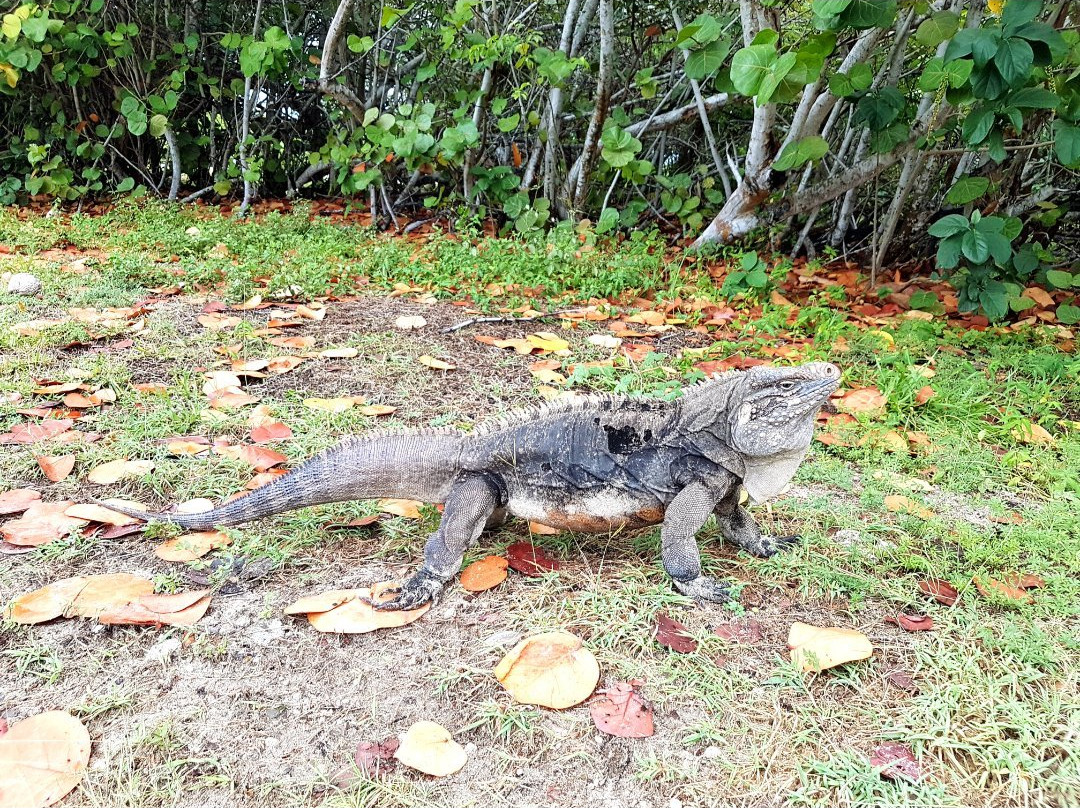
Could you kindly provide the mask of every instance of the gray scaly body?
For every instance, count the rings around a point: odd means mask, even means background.
[[[724,537],[759,557],[771,555],[795,537],[774,538],[763,536],[747,511],[738,505],[742,486],[756,503],[775,495],[788,483],[810,446],[817,411],[839,384],[840,370],[828,363],[813,363],[790,368],[759,368],[723,375],[686,389],[682,397],[667,402],[596,394],[521,410],[483,424],[472,433],[439,429],[421,429],[348,440],[306,462],[293,471],[243,497],[207,512],[192,514],[150,514],[115,506],[108,507],[139,518],[163,521],[198,530],[243,523],[298,508],[330,502],[391,497],[446,504],[439,528],[427,541],[422,568],[405,582],[398,597],[382,608],[412,608],[435,598],[460,569],[463,552],[489,527],[512,515],[575,531],[606,532],[662,524],[662,561],[678,590],[697,599],[721,601],[728,597],[724,585],[703,575],[695,535],[714,512]]]

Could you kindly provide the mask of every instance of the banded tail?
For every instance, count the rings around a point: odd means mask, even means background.
[[[305,507],[334,502],[391,497],[438,503],[444,500],[460,467],[461,450],[466,437],[459,433],[416,431],[348,440],[306,461],[297,468],[248,494],[208,511],[196,513],[152,513],[102,502],[97,504],[138,519],[176,524],[188,530],[210,530],[217,526],[231,526]]]

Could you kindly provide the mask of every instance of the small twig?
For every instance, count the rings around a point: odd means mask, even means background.
[[[440,333],[452,333],[478,324],[495,323],[514,323],[529,322],[553,318],[561,315],[590,310],[587,308],[577,307],[529,316],[494,316],[470,318],[454,325],[442,329]]]

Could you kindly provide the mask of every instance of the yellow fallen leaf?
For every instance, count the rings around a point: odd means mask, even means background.
[[[215,549],[229,545],[233,541],[230,537],[219,531],[205,531],[186,534],[166,541],[154,548],[155,555],[163,560],[175,562],[186,562],[200,558]]]
[[[538,332],[533,334],[527,335],[526,340],[539,349],[548,352],[564,352],[569,353],[569,343],[557,335],[551,332]]]
[[[443,360],[437,359],[429,355],[423,355],[417,360],[422,364],[428,367],[438,370],[445,370],[447,371],[456,369],[456,365],[450,363]]]
[[[393,756],[405,765],[432,776],[441,777],[455,773],[465,766],[467,759],[467,755],[463,747],[456,743],[448,731],[439,724],[429,721],[420,721],[413,724],[400,739],[400,745]]]
[[[917,516],[922,519],[931,519],[935,516],[934,512],[910,498],[902,495],[889,495],[884,498],[884,505],[889,511]]]
[[[429,602],[418,608],[410,610],[386,611],[376,610],[368,601],[383,603],[395,598],[397,593],[389,591],[399,586],[401,582],[383,582],[367,588],[353,590],[356,596],[329,610],[307,613],[309,624],[318,631],[332,633],[367,633],[378,629],[400,627],[416,621],[428,611],[433,604]],[[340,591],[326,594],[341,595]],[[296,610],[299,602],[290,608]],[[316,602],[315,607],[323,605]]]
[[[377,504],[380,511],[412,519],[420,519],[419,507],[424,504],[420,501],[405,499],[380,499]]]
[[[405,330],[420,330],[428,323],[424,317],[417,315],[412,316],[400,316],[395,321],[395,326],[400,329]]]
[[[567,380],[566,376],[556,370],[545,368],[530,370],[531,375],[539,381],[543,383],[552,384],[565,384]]]
[[[101,485],[111,485],[124,478],[141,476],[149,473],[154,467],[153,461],[147,460],[127,460],[121,459],[104,463],[91,470],[87,476],[87,481]]]
[[[599,663],[578,637],[567,632],[555,631],[532,636],[523,640],[502,658],[493,672],[506,690],[520,703],[541,705],[554,709],[564,709],[580,703],[591,695],[599,680]]]
[[[389,415],[396,412],[397,408],[389,405],[364,405],[359,407],[359,412],[365,416],[376,417]]]
[[[1013,438],[1019,442],[1031,445],[1047,445],[1055,443],[1055,437],[1040,425],[1032,422],[1024,422],[1013,428],[1012,433]]]
[[[311,409],[335,413],[342,413],[357,405],[353,397],[339,397],[337,398],[308,398],[303,401],[304,405]]]
[[[59,801],[73,789],[84,777],[91,752],[91,740],[87,729],[77,718],[64,711],[48,711],[12,724],[0,738],[0,808],[43,808]]]
[[[789,630],[788,645],[791,652],[791,660],[803,671],[820,671],[846,663],[869,658],[873,652],[873,647],[866,635],[854,630],[831,627],[818,627],[796,621]]]

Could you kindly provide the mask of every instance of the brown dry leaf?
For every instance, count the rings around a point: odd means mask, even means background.
[[[1038,286],[1033,286],[1026,289],[1023,294],[1038,305],[1044,308],[1048,308],[1054,306],[1054,299],[1048,292]]]
[[[228,316],[216,313],[201,314],[197,319],[197,323],[210,330],[227,330],[232,329],[239,325],[243,322],[242,318],[235,316]]]
[[[333,590],[318,594],[304,597],[290,605],[284,611],[285,615],[316,614],[330,611],[369,592],[365,589],[349,589],[347,590]]]
[[[8,727],[6,732],[0,733],[0,808],[43,808],[59,801],[78,785],[85,775],[91,751],[91,738],[84,725],[75,717],[64,711],[50,711],[27,718]]]
[[[506,548],[506,555],[509,567],[530,577],[536,577],[561,568],[558,560],[551,557],[542,549],[528,542],[515,542]]]
[[[72,506],[74,502],[66,500],[57,502],[35,502],[28,507],[19,519],[7,522],[0,527],[0,534],[6,541],[19,546],[38,546],[62,538],[75,529],[85,526],[86,520],[65,515],[66,509]]]
[[[1033,603],[1033,596],[1024,589],[1012,585],[989,577],[976,577],[973,581],[978,592],[986,598],[998,597],[1025,603]]]
[[[1032,445],[1049,445],[1055,443],[1056,441],[1052,434],[1038,424],[1030,422],[1025,422],[1014,427],[1011,434],[1016,441]]]
[[[275,347],[299,350],[305,350],[314,346],[315,342],[314,338],[303,336],[292,336],[290,337],[276,337],[268,339],[267,342]]]
[[[202,387],[204,395],[211,397],[216,393],[229,392],[239,392],[241,388],[241,381],[238,375],[231,371],[214,371],[203,374],[207,380]]]
[[[876,388],[870,387],[846,391],[836,402],[836,407],[841,412],[854,414],[861,413],[873,417],[878,417],[884,414],[887,398]]]
[[[222,410],[235,409],[257,403],[262,399],[243,391],[220,391],[208,397],[211,404],[211,408],[215,410]]]
[[[98,615],[99,622],[108,625],[161,625],[192,626],[206,613],[212,599],[209,588],[187,592],[165,595],[149,595],[128,603],[115,606],[107,609]]]
[[[913,615],[900,613],[895,616],[886,616],[883,620],[887,623],[891,623],[899,626],[907,631],[922,631],[934,629],[934,623],[932,618],[926,615],[917,614]]]
[[[418,358],[419,363],[433,369],[446,371],[455,370],[457,366],[443,360],[437,359],[429,355],[424,355]]]
[[[906,496],[900,495],[889,495],[884,498],[885,507],[891,512],[913,515],[926,520],[932,519],[935,515],[932,511]]]
[[[508,562],[505,558],[494,556],[488,556],[471,564],[464,569],[460,577],[460,582],[463,588],[470,592],[476,593],[491,589],[503,582],[507,577]]]
[[[149,394],[162,395],[168,393],[168,386],[158,383],[139,383],[133,385],[133,389],[144,394]]]
[[[71,419],[49,419],[39,423],[23,424],[17,424],[12,427],[11,432],[0,436],[0,443],[31,444],[51,439],[71,428],[75,422]]]
[[[916,783],[922,776],[921,770],[910,749],[899,743],[885,743],[878,746],[873,752],[870,759],[870,765],[876,768],[882,767],[881,776],[891,780],[906,779]]]
[[[364,405],[359,407],[359,412],[363,415],[371,417],[379,417],[392,414],[397,411],[397,407],[386,405]]]
[[[1004,575],[1002,581],[1008,585],[1022,590],[1045,587],[1045,580],[1038,576],[1027,573],[1022,574],[1018,573]]]
[[[200,558],[215,549],[227,546],[233,541],[230,537],[219,531],[203,531],[183,535],[166,541],[156,547],[154,552],[157,557],[167,561],[178,562],[187,562]]]
[[[534,535],[556,535],[563,532],[561,529],[538,522],[534,521],[530,521],[528,525],[530,533]]]
[[[303,357],[291,356],[280,356],[270,360],[268,364],[268,370],[275,374],[279,375],[290,372],[307,360]]]
[[[339,397],[335,398],[308,398],[303,401],[304,406],[311,409],[334,413],[341,413],[353,408],[356,404],[355,397]]]
[[[48,585],[13,599],[8,605],[5,611],[5,617],[15,623],[30,625],[52,620],[59,617],[70,607],[87,583],[87,577],[79,576],[59,580]]]
[[[256,471],[263,472],[288,460],[287,456],[267,448],[258,446],[244,445],[240,446],[224,446],[214,447],[214,452],[222,456],[251,465]]]
[[[400,316],[395,321],[395,327],[404,330],[418,330],[423,328],[427,323],[425,318],[418,315]]]
[[[429,721],[418,721],[411,726],[401,738],[399,746],[394,755],[397,760],[409,767],[435,777],[443,777],[455,773],[464,767],[468,759],[464,748],[454,741],[449,732],[439,724]]]
[[[97,504],[75,504],[65,510],[65,515],[89,522],[117,526],[124,526],[139,523],[138,519],[131,517]]]
[[[479,342],[503,349],[511,348],[521,355],[528,355],[537,350],[537,346],[527,339],[519,338],[501,339],[488,336],[479,335],[474,338]]]
[[[382,611],[374,609],[369,600],[377,604],[388,602],[396,597],[398,593],[390,591],[400,586],[400,582],[386,582],[373,585],[370,589],[356,589],[356,597],[331,610],[315,613],[308,613],[308,621],[317,631],[335,633],[365,633],[379,629],[404,626],[417,620],[429,610],[432,604],[429,602],[418,608],[410,610]]]
[[[268,362],[266,359],[253,359],[249,360],[236,360],[231,363],[231,371],[235,374],[258,377],[262,377],[265,375],[259,372],[266,369]]]
[[[0,493],[0,515],[8,515],[22,512],[41,499],[41,495],[38,491],[26,488],[8,490]]]
[[[918,407],[924,405],[937,395],[936,391],[931,386],[927,385],[918,390],[915,397],[915,403]]]
[[[909,445],[906,437],[901,435],[896,430],[889,430],[876,436],[875,437],[875,443],[886,451],[898,454],[909,454]]]
[[[141,476],[150,473],[154,467],[153,461],[147,460],[130,460],[120,459],[114,461],[110,461],[100,465],[91,470],[87,476],[86,481],[101,485],[111,485],[122,479]]]
[[[252,427],[250,431],[251,440],[256,443],[266,443],[266,442],[287,440],[293,437],[292,429],[280,421],[268,420]]]
[[[656,613],[656,628],[655,639],[661,644],[679,653],[690,653],[696,650],[698,646],[697,641],[689,635],[688,630],[684,625],[663,613]]]
[[[619,682],[601,692],[606,696],[590,705],[590,713],[596,727],[603,732],[617,737],[630,738],[644,738],[654,735],[653,711],[635,690],[635,686],[641,686],[639,681]]]
[[[63,480],[70,475],[74,467],[76,457],[73,455],[64,455],[60,456],[34,456],[45,477],[52,482],[58,482]]]
[[[918,589],[925,594],[932,596],[936,601],[946,606],[953,606],[959,597],[959,592],[947,581],[940,579],[928,579],[918,582]]]
[[[600,672],[597,660],[575,635],[560,630],[531,636],[523,640],[501,659],[493,673],[506,690],[520,703],[544,706],[554,709],[565,709],[581,703],[593,692],[599,680]]]
[[[166,450],[170,456],[195,456],[207,452],[211,448],[209,440],[178,439],[170,441],[166,444]]]
[[[319,304],[314,304],[310,307],[302,304],[296,306],[295,311],[296,315],[303,318],[318,321],[324,320],[327,310]]]
[[[855,630],[831,627],[818,627],[795,621],[789,631],[788,646],[791,651],[791,660],[803,671],[821,671],[845,663],[869,658],[873,652],[873,647],[866,635]]]
[[[63,613],[63,617],[80,617],[97,618],[99,614],[153,593],[154,587],[153,582],[149,579],[126,573],[85,576],[86,584]]]
[[[381,512],[387,513],[411,519],[420,519],[420,514],[419,509],[424,503],[416,500],[387,498],[378,500],[377,506]]]

